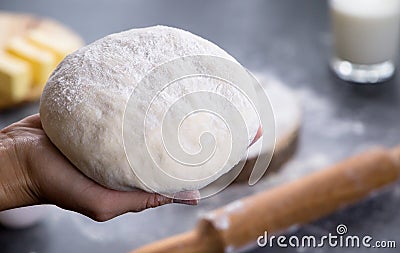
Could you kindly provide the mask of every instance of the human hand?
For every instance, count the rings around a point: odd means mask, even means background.
[[[136,212],[174,202],[192,205],[197,204],[198,192],[187,192],[179,193],[176,200],[154,193],[149,193],[139,190],[128,192],[122,192],[108,189],[96,183],[78,171],[60,152],[50,141],[42,129],[40,118],[37,114],[11,125],[0,132],[0,160],[5,162],[0,167],[0,210],[30,205],[43,204],[54,204],[62,208],[75,211],[85,215],[97,221],[105,221],[127,212]],[[179,199],[193,199],[185,201]]]
[[[107,189],[88,178],[76,169],[49,140],[42,128],[40,117],[36,114],[11,125],[0,131],[0,161],[4,162],[0,167],[0,210],[30,205],[45,204],[54,204],[62,208],[83,214],[97,221],[105,221],[127,212],[136,212],[170,203],[179,203],[191,205],[196,205],[199,197],[199,192],[183,192],[176,195],[176,200],[154,193],[148,193],[138,189],[130,192],[124,192]],[[261,127],[253,143],[262,135]]]

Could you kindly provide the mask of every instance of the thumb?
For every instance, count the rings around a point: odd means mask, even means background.
[[[140,190],[136,190],[129,192],[123,192],[112,190],[101,189],[103,190],[102,194],[92,194],[98,197],[94,205],[88,208],[91,212],[86,214],[86,215],[95,220],[100,222],[109,220],[124,213],[133,212],[137,212],[171,203],[177,203],[191,205],[197,205],[199,196],[198,191],[192,192],[183,192],[177,194],[172,198],[155,193],[150,193]]]

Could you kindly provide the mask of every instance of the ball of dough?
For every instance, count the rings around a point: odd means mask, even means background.
[[[100,184],[109,188],[119,190],[130,190],[138,188],[148,191],[170,194],[181,191],[201,189],[227,172],[240,161],[257,132],[259,120],[250,102],[237,90],[220,80],[206,77],[197,77],[179,80],[160,90],[157,85],[142,88],[141,81],[151,70],[172,60],[191,55],[212,55],[235,61],[229,54],[211,42],[183,30],[161,26],[136,29],[110,35],[82,48],[64,59],[48,80],[41,99],[40,114],[44,130],[56,147],[83,173]],[[173,157],[175,152],[183,152],[190,158],[210,151],[212,156],[202,157],[207,161],[196,165],[184,163]],[[228,109],[231,105],[235,106],[247,128],[246,133],[234,134],[241,123],[236,122],[237,118],[230,116]],[[199,108],[210,108],[215,107],[218,114],[200,110],[191,114],[186,113]],[[219,68],[211,62],[206,67]],[[150,100],[151,106],[143,106]],[[145,122],[137,121],[145,117]],[[157,96],[148,98],[156,92]],[[165,149],[166,144],[172,149]],[[234,144],[239,147],[232,148]]]

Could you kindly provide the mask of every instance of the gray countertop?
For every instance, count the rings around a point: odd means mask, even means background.
[[[329,22],[326,2],[319,0],[206,0],[200,1],[190,0],[136,0],[86,0],[54,1],[38,0],[32,1],[12,0],[0,2],[0,9],[35,13],[39,15],[54,17],[79,32],[88,43],[111,33],[131,28],[162,24],[179,27],[196,33],[216,43],[229,52],[248,68],[271,76],[280,80],[294,91],[302,101],[304,116],[299,149],[295,157],[277,174],[270,177],[253,187],[245,186],[234,186],[216,196],[202,201],[198,207],[171,205],[149,210],[136,214],[127,214],[105,223],[97,223],[80,215],[49,206],[49,215],[38,225],[25,230],[10,230],[0,227],[0,253],[108,252],[123,253],[143,245],[193,228],[201,214],[238,198],[302,176],[351,155],[376,145],[393,146],[400,143],[399,131],[400,85],[398,77],[379,86],[354,86],[338,80],[327,67],[330,45]],[[400,243],[400,185],[394,185],[360,203],[308,225],[289,231],[287,235],[322,235],[335,232],[337,224],[346,224],[350,233],[356,235],[370,235],[377,240],[394,240]],[[38,111],[38,103],[0,113],[0,128]],[[365,249],[324,248],[320,249],[296,249],[300,252],[366,252]],[[296,250],[276,247],[272,249],[261,248],[249,250],[248,252],[292,252]],[[367,252],[398,252],[394,250],[371,249]]]

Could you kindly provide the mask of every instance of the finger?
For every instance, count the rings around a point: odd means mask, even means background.
[[[99,189],[92,189],[99,192],[94,192],[94,195],[97,195],[96,199],[97,202],[89,208],[94,208],[94,219],[98,221],[105,221],[126,213],[131,212],[138,212],[142,211],[146,209],[158,207],[167,204],[173,203],[172,199],[162,195],[155,193],[148,193],[141,190],[136,190],[128,192],[123,192],[101,188],[103,189],[97,188]],[[85,202],[88,203],[93,203],[94,199]],[[102,198],[99,202],[99,195]]]
[[[256,134],[255,137],[250,145],[250,146],[252,145],[262,136],[263,132],[262,126],[260,125]]]
[[[56,195],[52,197],[53,201],[57,203],[60,207],[78,212],[87,216],[97,221],[106,221],[125,213],[130,212],[139,212],[149,208],[152,208],[172,203],[178,203],[190,205],[196,205],[198,202],[197,198],[198,194],[192,192],[181,195],[176,200],[156,193],[148,193],[141,190],[137,190],[126,192],[111,190],[97,184],[74,169],[74,170],[61,176],[71,182],[75,182],[73,186],[62,183],[59,185],[60,189]],[[195,199],[190,199],[191,195]]]
[[[191,205],[197,205],[199,196],[200,196],[198,191],[178,193],[173,199],[156,193],[150,193],[140,190],[136,190],[128,192],[124,192],[106,189],[100,186],[93,187],[85,193],[87,199],[81,204],[86,205],[85,210],[91,210],[88,216],[97,221],[106,221],[125,213],[132,212],[139,212],[146,209],[158,207],[166,204],[177,203]]]
[[[36,128],[42,128],[41,119],[40,121],[40,116],[39,114],[35,114],[30,116],[29,116],[22,120],[21,123],[28,123],[29,125],[30,126]]]
[[[72,167],[66,168],[64,164],[64,169],[58,171],[57,175],[47,175],[54,177],[48,181],[58,182],[56,187],[53,184],[53,189],[45,187],[46,194],[50,202],[56,204],[60,207],[83,214],[97,221],[106,221],[127,212],[138,212],[146,209],[174,202],[171,199],[157,194],[147,193],[143,191],[137,190],[130,192],[123,192],[107,189],[88,178]]]
[[[173,202],[176,203],[190,205],[197,205],[199,201],[200,197],[200,192],[198,191],[186,191],[177,193],[173,196]]]

